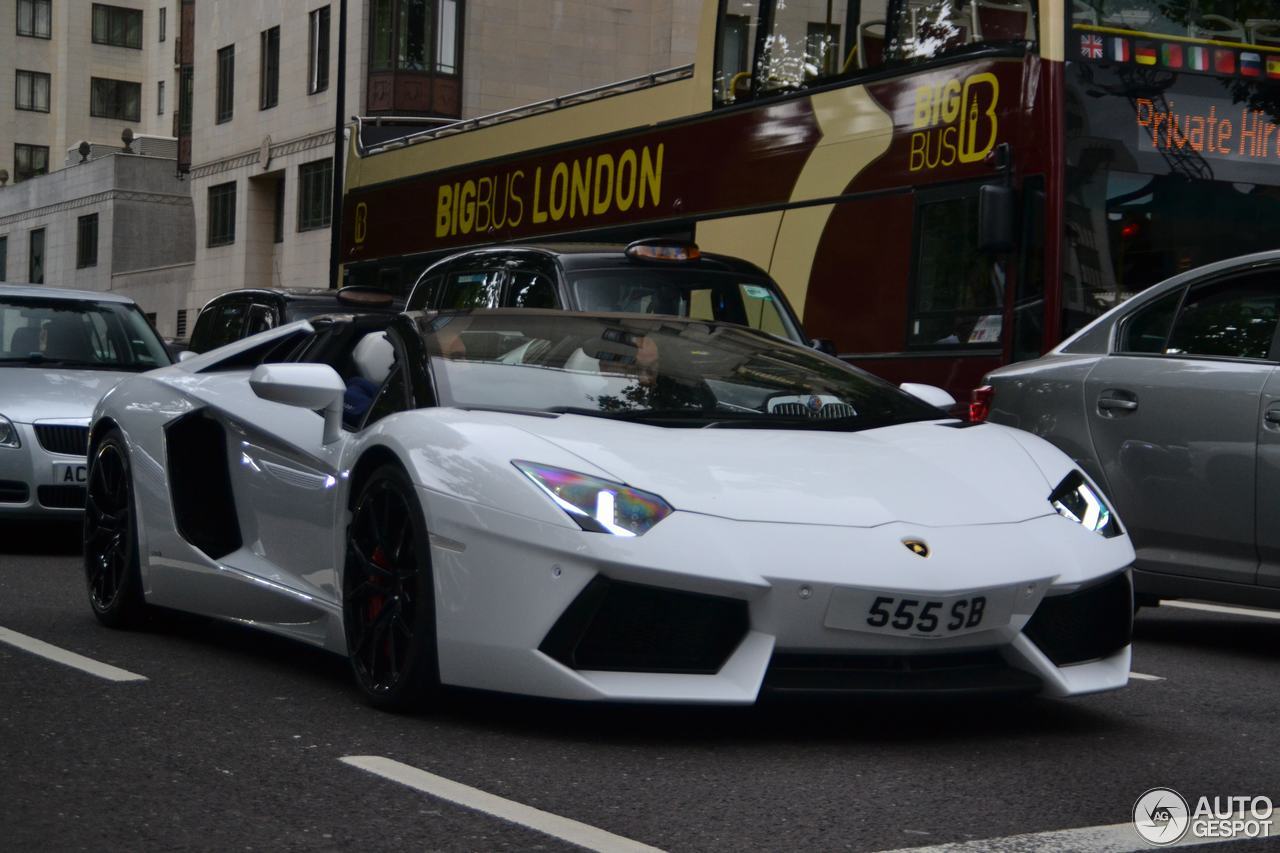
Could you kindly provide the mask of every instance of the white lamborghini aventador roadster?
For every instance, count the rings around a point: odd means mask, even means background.
[[[1099,490],[1064,454],[1030,434],[990,424],[967,425],[898,388],[812,350],[743,327],[664,317],[496,309],[453,314],[339,315],[295,323],[120,383],[99,403],[92,422],[85,558],[91,606],[104,624],[129,626],[153,604],[246,623],[348,656],[361,691],[382,708],[420,707],[443,684],[580,700],[751,704],[764,691],[1028,691],[1065,696],[1122,687],[1129,675],[1133,549]]]

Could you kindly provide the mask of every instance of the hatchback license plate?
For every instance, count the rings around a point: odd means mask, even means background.
[[[78,485],[83,486],[87,484],[87,462],[53,462],[53,481],[55,485]]]

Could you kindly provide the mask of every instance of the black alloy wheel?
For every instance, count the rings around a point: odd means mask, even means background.
[[[103,624],[115,628],[134,627],[143,619],[145,607],[140,576],[136,521],[134,511],[132,477],[124,438],[118,430],[111,430],[98,445],[89,461],[88,483],[84,519],[84,562],[89,598],[95,615]]]
[[[357,683],[371,705],[388,710],[403,711],[421,710],[437,691],[438,679],[433,590],[429,558],[429,540],[421,508],[409,478],[399,466],[387,464],[374,471],[361,490],[350,525],[343,577],[343,618],[348,654]]]

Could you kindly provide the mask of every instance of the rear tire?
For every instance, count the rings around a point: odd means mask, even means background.
[[[370,704],[383,710],[410,711],[425,709],[438,692],[439,679],[434,612],[434,596],[427,529],[418,497],[406,473],[397,465],[385,464],[375,470],[361,488],[348,532],[343,579],[343,621],[350,663],[358,686]]]
[[[119,629],[137,627],[144,619],[146,607],[142,588],[133,484],[127,446],[121,431],[112,428],[97,446],[89,463],[84,520],[84,564],[90,603],[96,617],[102,624]]]

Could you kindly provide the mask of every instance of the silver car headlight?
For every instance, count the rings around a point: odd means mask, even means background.
[[[17,448],[21,447],[21,442],[18,431],[12,422],[0,414],[0,447],[7,448]]]
[[[1122,534],[1119,524],[1101,495],[1091,487],[1079,471],[1071,471],[1050,495],[1049,501],[1058,514],[1106,538],[1111,538]]]
[[[626,537],[641,536],[674,511],[659,495],[637,490],[622,484],[559,468],[526,461],[513,460],[512,464],[532,481],[585,531],[607,533]]]

